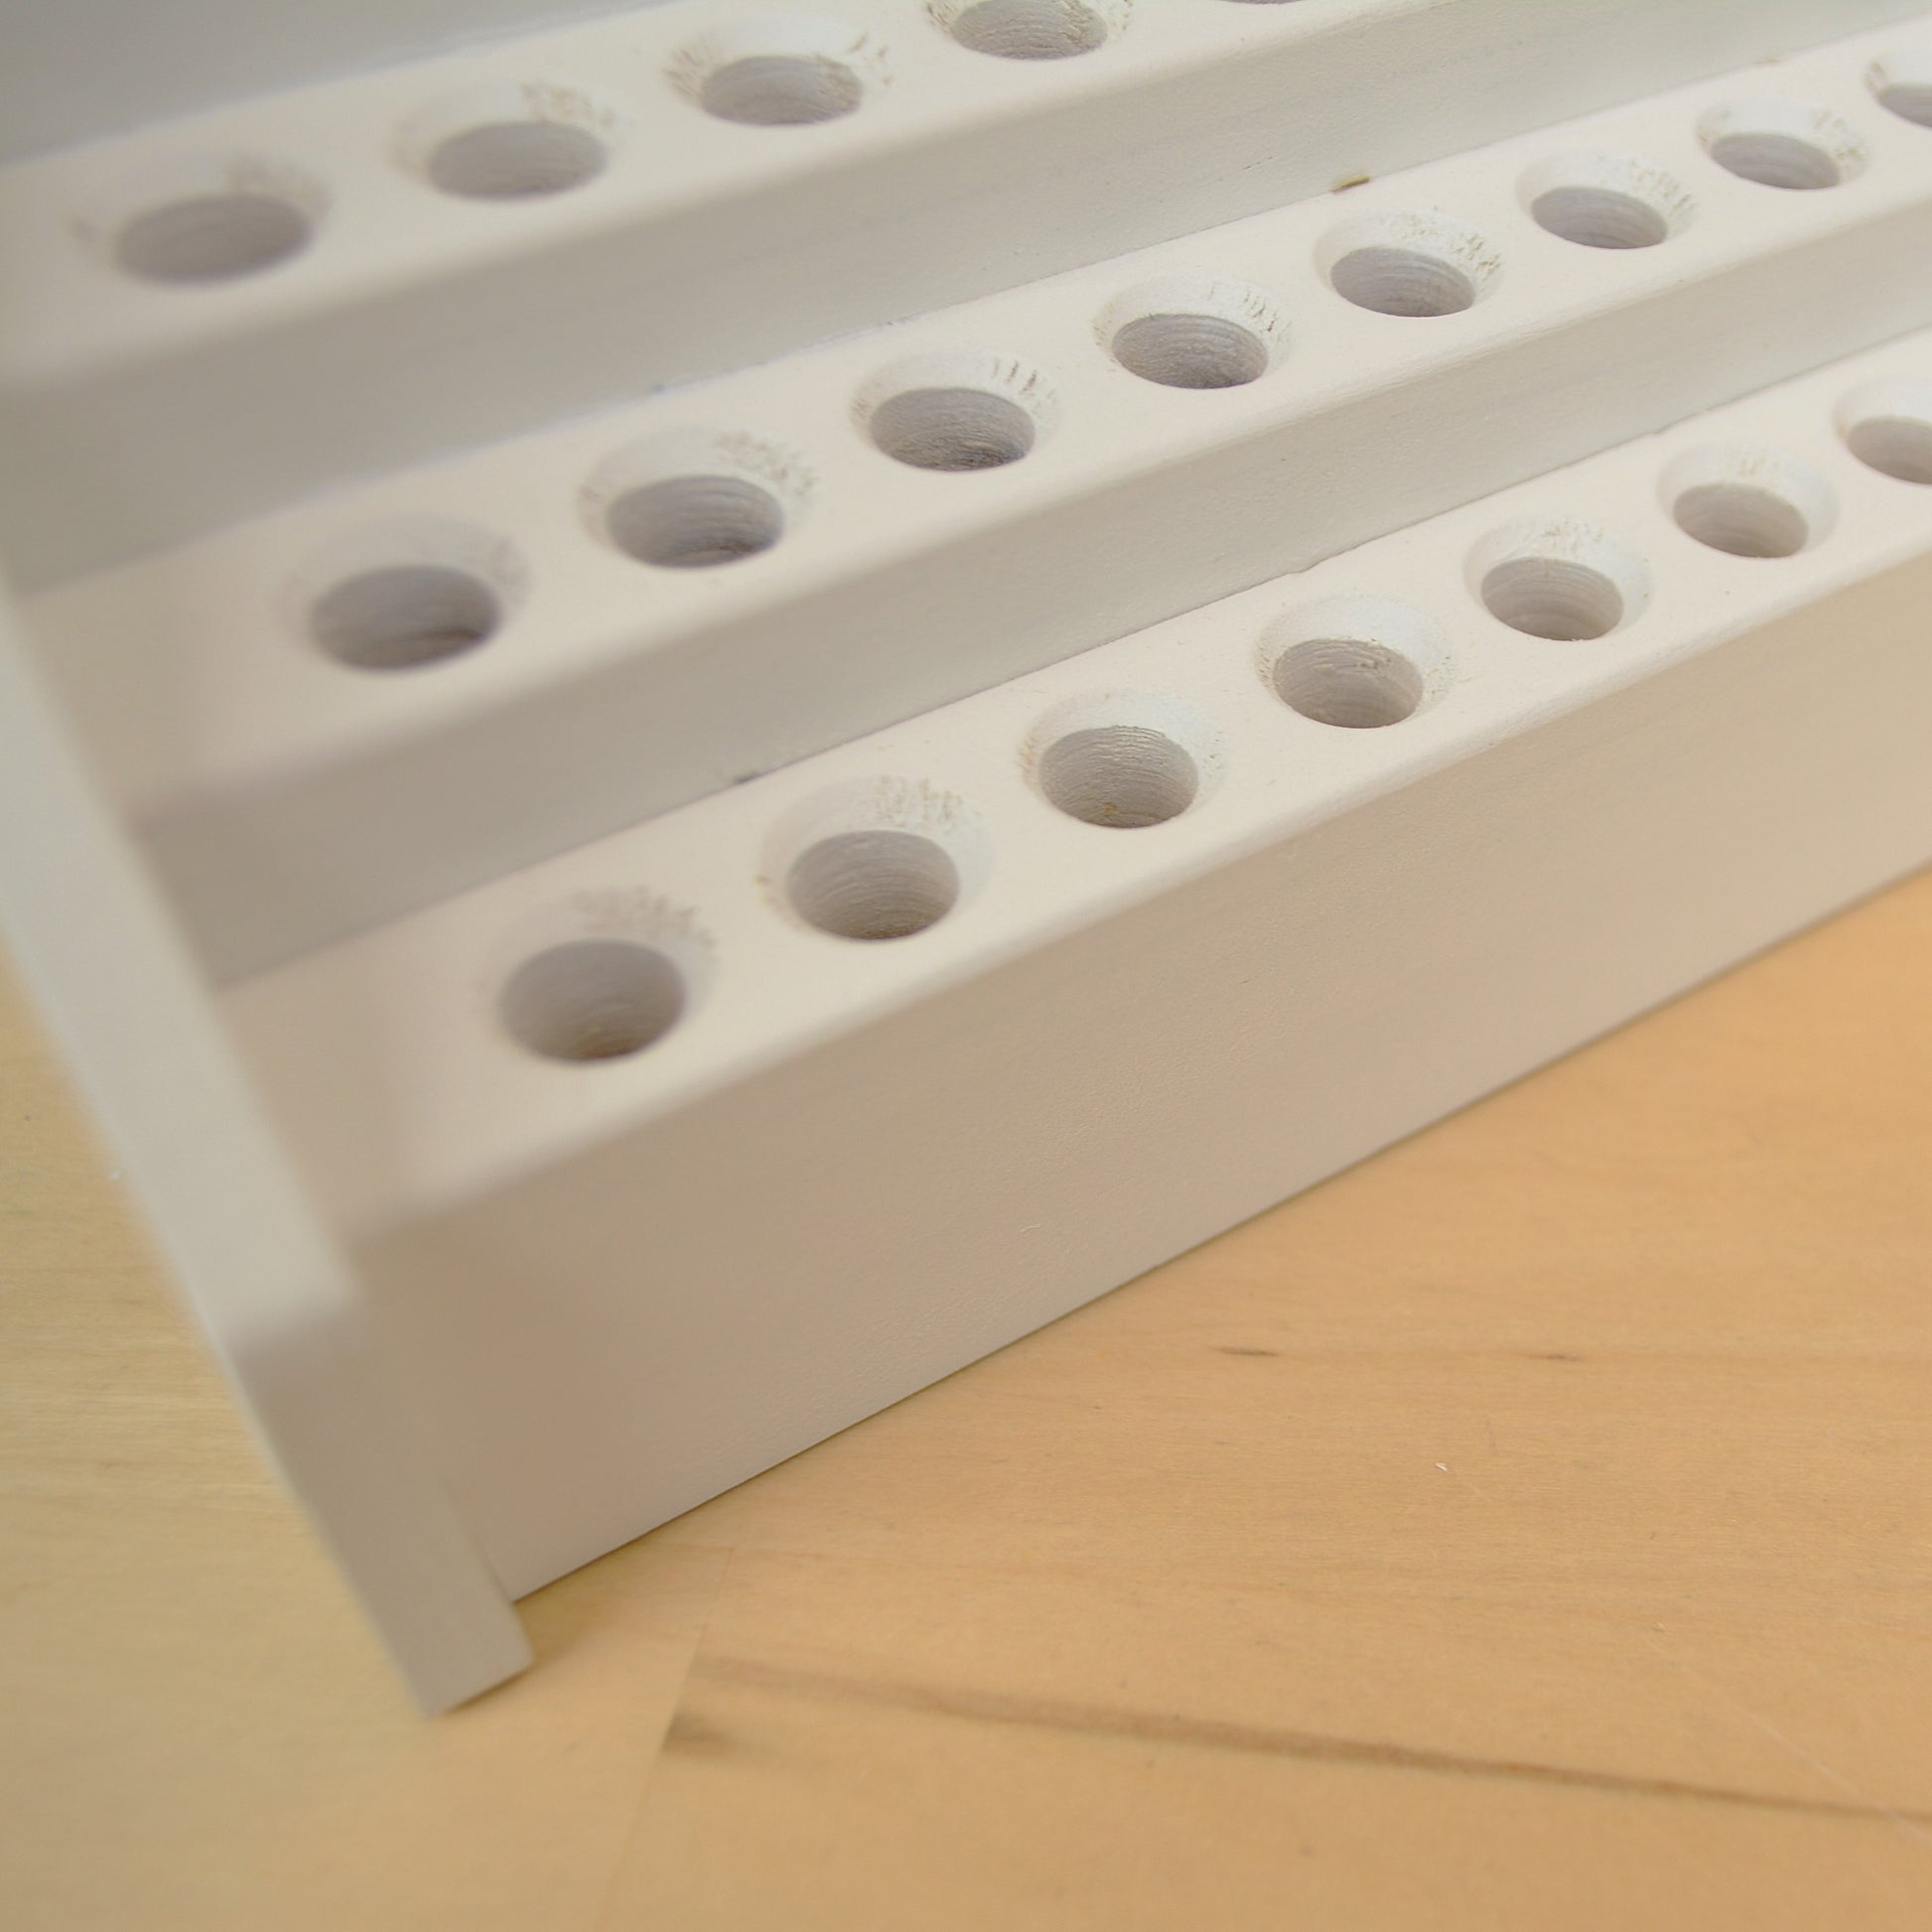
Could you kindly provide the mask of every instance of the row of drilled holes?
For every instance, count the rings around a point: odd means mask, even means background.
[[[265,162],[228,170],[246,181],[140,209],[114,235],[113,258],[131,275],[163,285],[218,284],[270,268],[303,252],[313,237],[326,197],[290,168]],[[427,181],[445,193],[475,200],[514,203],[583,187],[605,173],[611,151],[597,111],[575,90],[531,87],[525,117],[491,117],[447,131],[419,161]],[[748,52],[709,66],[692,56],[686,90],[713,115],[754,125],[795,125],[834,119],[856,108],[865,91],[859,73],[826,52]],[[1787,191],[1834,187],[1863,168],[1864,149],[1848,125],[1826,110],[1773,100],[1748,104],[1761,110],[1709,117],[1705,143],[1718,163],[1745,179]],[[1656,245],[1681,226],[1680,202],[1633,187],[1582,184],[1552,189],[1536,206],[1537,218],[1552,231],[1587,245],[1619,249]],[[1480,289],[1464,268],[1422,251],[1364,250],[1330,275],[1339,291],[1371,310],[1414,316],[1449,314],[1472,305]],[[1065,0],[983,0],[950,18],[949,31],[982,51],[1036,59],[1021,49],[1044,44],[1022,35],[1000,43],[992,19],[1025,16],[1062,22],[1090,12]],[[1873,66],[1867,82],[1881,103],[1905,120],[1932,127],[1932,57],[1916,51]]]
[[[668,953],[637,941],[589,937],[553,946],[524,961],[502,987],[498,1013],[512,1035],[537,1054],[566,1062],[627,1057],[662,1038],[685,1013],[686,979]],[[806,924],[842,940],[875,942],[908,938],[937,924],[954,906],[963,886],[954,858],[939,841],[908,829],[878,827],[838,832],[809,844],[787,867],[781,890],[790,908]],[[1177,819],[1193,805],[1203,783],[1199,759],[1173,732],[1153,723],[1108,722],[1065,731],[1033,760],[1034,782],[1052,807],[1093,827],[1142,830]],[[1560,642],[1601,639],[1625,621],[1641,569],[1623,548],[1591,529],[1558,525],[1524,543],[1508,532],[1502,557],[1480,569],[1476,590],[1491,617],[1519,632]],[[1820,537],[1832,512],[1830,486],[1804,464],[1763,451],[1740,465],[1718,453],[1713,467],[1697,452],[1670,503],[1679,527],[1708,547],[1747,560],[1789,558]],[[1391,640],[1387,621],[1356,634],[1302,635],[1264,651],[1269,684],[1283,704],[1319,725],[1353,730],[1389,729],[1414,716],[1443,675]],[[1922,416],[1874,414],[1849,423],[1845,441],[1865,465],[1905,483],[1932,486],[1932,408]],[[1436,627],[1418,614],[1406,614],[1420,635]]]
[[[744,23],[675,54],[665,70],[672,87],[714,118],[752,127],[798,127],[838,120],[854,112],[885,77],[880,51],[863,31],[818,18]],[[143,279],[166,284],[218,283],[263,271],[301,253],[311,241],[326,196],[292,168],[271,162],[243,162],[225,170],[251,180],[141,209],[118,230],[112,251],[121,268]],[[526,112],[486,114],[446,130],[413,163],[431,186],[448,195],[478,201],[512,202],[549,197],[584,187],[604,174],[611,160],[611,134],[623,118],[574,88],[532,83],[523,88]],[[974,53],[1030,63],[1094,53],[1124,28],[1134,0],[928,0],[927,17],[955,42]],[[1236,0],[1241,4],[1287,4],[1290,0]]]
[[[495,636],[507,614],[503,594],[481,573],[446,562],[413,561],[379,565],[336,581],[309,605],[309,632],[328,654],[356,669],[393,672],[457,657]],[[621,552],[661,568],[713,568],[769,550],[784,530],[784,507],[769,487],[746,478],[695,475],[660,479],[623,491],[600,511],[603,528]],[[953,458],[945,468],[975,468],[1025,447],[1033,420],[1008,398],[965,388],[916,388],[892,397],[872,412],[872,429],[884,448],[906,461],[933,460],[942,446]],[[1911,417],[1857,423],[1846,432],[1854,451],[1872,467],[1908,482],[1932,482],[1932,428]]]
[[[370,572],[329,591],[314,609],[314,634],[335,655],[357,668],[386,670],[418,666],[483,643],[500,626],[501,603],[487,584],[451,567],[418,564]],[[1167,284],[1162,306],[1105,324],[1102,332],[1119,365],[1143,379],[1169,387],[1205,391],[1246,386],[1274,367],[1287,333],[1276,304],[1263,292],[1229,281],[1193,277],[1198,310],[1182,307]],[[713,568],[743,561],[774,548],[786,531],[787,509],[777,493],[750,477],[697,474],[660,479],[621,494],[601,513],[602,526],[616,546],[640,562],[664,568]],[[1375,216],[1347,224],[1330,240],[1328,282],[1359,307],[1406,319],[1449,315],[1471,307],[1497,272],[1484,238],[1433,214]],[[867,433],[880,451],[906,465],[935,472],[966,473],[1005,467],[1028,457],[1041,433],[1037,406],[1049,387],[1035,375],[1013,367],[1004,393],[971,377],[886,394],[861,410]],[[1524,180],[1525,199],[1539,224],[1565,239],[1595,248],[1630,249],[1657,245],[1690,219],[1692,199],[1670,176],[1634,158],[1604,155],[1536,167]],[[1761,102],[1737,104],[1709,118],[1705,132],[1715,159],[1743,177],[1786,189],[1821,189],[1845,177],[1863,151],[1853,133],[1824,110]],[[1794,114],[1815,129],[1807,140],[1789,130]],[[1922,104],[1932,125],[1932,89]]]

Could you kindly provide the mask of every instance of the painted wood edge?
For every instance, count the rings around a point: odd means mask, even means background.
[[[0,757],[0,899],[9,943],[100,1125],[116,1148],[163,1251],[264,1450],[303,1503],[417,1701],[426,1712],[450,1708],[525,1668],[532,1655],[516,1614],[457,1513],[379,1349],[355,1278],[315,1219],[166,912],[74,753],[18,635],[12,604],[0,593],[0,718],[5,720],[5,755]]]

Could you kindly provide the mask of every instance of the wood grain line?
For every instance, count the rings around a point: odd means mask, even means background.
[[[869,1705],[973,1723],[1318,1762],[1543,1785],[1651,1799],[1711,1804],[1774,1813],[1864,1821],[1895,1827],[1901,1823],[1932,1825],[1932,1813],[1862,1802],[1805,1797],[1576,1766],[1470,1755],[1423,1746],[992,1692],[789,1670],[756,1661],[713,1656],[694,1666],[692,1677],[806,1699]],[[715,1734],[709,1723],[693,1712],[687,1722],[699,1734]]]

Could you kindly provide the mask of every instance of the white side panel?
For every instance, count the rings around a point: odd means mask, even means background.
[[[525,1667],[530,1653],[516,1617],[428,1462],[421,1424],[400,1402],[353,1278],[316,1222],[154,892],[69,750],[14,629],[11,607],[0,602],[0,902],[8,941],[34,987],[266,1449],[308,1508],[418,1700],[429,1711],[456,1704]]]
[[[532,1587],[1474,1097],[1931,857],[1932,338],[1922,337],[1538,482],[655,821],[233,990],[227,1006],[315,1183],[366,1268],[464,1506],[514,1590]],[[632,1053],[610,1031],[632,1023],[611,960],[654,960]],[[908,934],[863,944],[831,929]]]

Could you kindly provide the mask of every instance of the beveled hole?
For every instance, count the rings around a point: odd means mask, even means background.
[[[960,893],[959,873],[951,857],[939,844],[918,834],[893,829],[869,829],[831,835],[810,846],[791,864],[786,883],[787,896],[798,914],[821,932],[853,940],[884,941],[911,936],[929,928],[950,911]]]
[[[1335,262],[1329,277],[1336,292],[1358,307],[1389,316],[1415,318],[1441,317],[1468,310],[1476,301],[1477,289],[1472,277],[1455,263],[1421,248],[1380,243],[1354,249]]]
[[[605,170],[609,154],[604,143],[588,130],[562,122],[527,120],[483,124],[451,135],[434,147],[425,166],[429,181],[442,192],[466,199],[499,201],[542,198],[570,191],[595,179]]]
[[[377,568],[349,577],[318,597],[309,614],[312,632],[324,649],[344,663],[365,671],[402,669],[451,657],[483,644],[495,632],[503,617],[500,599],[488,583],[466,571],[442,564],[412,563]]]
[[[1482,579],[1481,596],[1487,608],[1500,621],[1527,634],[1558,641],[1592,640],[1606,635],[1623,621],[1624,598],[1616,583],[1600,571],[1572,559],[1530,556],[1508,559],[1492,567]]]
[[[218,283],[259,273],[294,257],[308,246],[314,229],[309,213],[289,200],[262,192],[240,192],[191,197],[146,210],[126,222],[115,239],[115,258],[124,271],[145,280],[167,284]]]
[[[612,540],[630,557],[659,567],[685,569],[708,568],[737,562],[770,549],[784,533],[784,509],[774,493],[746,479],[719,475],[674,478],[640,485],[615,498],[605,515]]]
[[[1106,21],[1082,0],[975,0],[953,16],[946,29],[955,41],[972,51],[1005,59],[1033,61],[1068,58],[1096,51],[1109,39]]]
[[[1013,399],[986,390],[952,386],[910,389],[885,399],[873,409],[868,423],[873,440],[884,453],[908,466],[943,472],[969,472],[1001,467],[1022,460],[1033,449],[1036,432],[1033,417]]]
[[[701,83],[698,96],[705,111],[715,117],[750,126],[798,126],[830,121],[854,112],[862,102],[864,89],[858,74],[842,63],[820,54],[752,54],[715,69]]]
[[[1203,314],[1151,314],[1126,322],[1113,336],[1110,350],[1123,367],[1147,380],[1173,388],[1218,389],[1250,384],[1267,371],[1271,359],[1268,345],[1251,329],[1227,318]]]
[[[661,1039],[680,1020],[686,1004],[685,981],[675,964],[658,949],[626,939],[581,939],[553,946],[526,961],[510,976],[499,997],[499,1013],[506,1029],[525,1048],[546,1058],[568,1062],[597,1062],[633,1055]]]
[[[1736,482],[1714,482],[1683,489],[1672,506],[1675,519],[1686,533],[1707,546],[1737,557],[1761,559],[1787,558],[1804,549],[1812,536],[1808,519],[1797,505],[1768,487]]]
[[[1140,829],[1167,822],[1187,810],[1197,795],[1200,777],[1192,756],[1163,732],[1144,726],[1110,725],[1073,731],[1053,742],[1040,757],[1037,777],[1042,792],[1057,809],[1090,825],[1118,829]]]
[[[1422,671],[1400,652],[1374,641],[1342,638],[1311,639],[1286,650],[1274,665],[1273,680],[1278,694],[1294,711],[1317,723],[1345,729],[1380,729],[1400,723],[1412,716],[1423,702],[1426,687]]]

